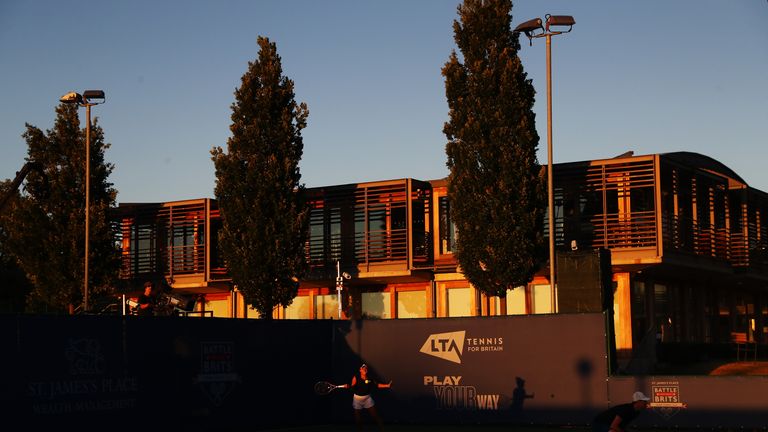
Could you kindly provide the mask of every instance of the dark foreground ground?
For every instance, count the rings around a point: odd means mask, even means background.
[[[523,432],[548,432],[552,431],[563,432],[569,431],[576,432],[583,432],[589,430],[585,428],[560,429],[560,428],[551,429],[545,428],[519,428],[497,425],[493,426],[473,425],[415,425],[387,424],[383,430],[387,432],[455,432],[471,432],[475,431],[492,432],[510,431]],[[352,432],[358,430],[352,425],[321,425],[313,427],[281,429],[273,429],[266,432],[341,432]],[[376,431],[379,429],[371,424],[364,426],[363,431]]]
[[[413,425],[387,424],[384,428],[384,432],[591,432],[591,427],[546,427],[498,425]],[[281,429],[272,429],[264,432],[356,432],[357,428],[351,425],[321,425],[309,427]],[[674,431],[685,432],[693,432],[697,430],[725,432],[750,432],[765,431],[767,428],[757,429],[745,429],[741,428],[735,429],[720,428],[704,429],[665,429],[635,428],[630,427],[628,432],[634,431],[639,432],[670,432]],[[374,432],[379,430],[375,426],[368,424],[361,431],[366,432]]]

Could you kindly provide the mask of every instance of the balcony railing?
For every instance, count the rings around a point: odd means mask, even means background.
[[[733,266],[746,265],[745,247],[742,243],[743,236],[729,233],[727,229],[701,224],[691,218],[677,216],[665,213],[662,219],[663,225],[663,237],[665,249],[672,251],[685,252],[697,255],[722,259],[731,262]]]
[[[657,243],[656,219],[654,210],[645,212],[598,214],[591,218],[594,229],[593,247],[602,247],[611,249],[656,247]]]
[[[170,269],[172,274],[185,274],[204,273],[205,269],[205,248],[204,244],[187,245],[169,246],[167,250],[167,257]]]
[[[349,264],[365,264],[405,262],[409,259],[408,246],[408,229],[395,229],[390,231],[382,230],[358,233],[353,236],[332,236],[324,244],[324,236],[310,236],[307,258],[311,268],[326,267],[330,265],[334,265],[336,261],[342,261]],[[431,233],[424,231],[412,231],[413,241],[413,250],[412,257],[415,262],[420,263],[431,262],[432,252]],[[345,244],[354,244],[353,253],[347,253],[348,249],[341,248]]]
[[[382,230],[356,234],[355,239],[355,252],[354,261],[369,263],[406,260],[408,256],[407,243],[407,229],[394,229],[389,231]]]
[[[749,265],[749,252],[748,243],[743,233],[732,233],[730,236],[731,241],[730,242],[731,247],[730,254],[730,261],[734,267],[745,267]]]

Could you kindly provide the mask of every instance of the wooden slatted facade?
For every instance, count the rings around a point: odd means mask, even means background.
[[[363,274],[386,271],[405,272],[418,268],[430,268],[433,259],[430,226],[431,202],[431,184],[403,178],[403,180],[312,189],[308,190],[311,209],[309,238],[307,252],[311,278],[321,278],[336,277],[336,261],[342,262],[345,271]]]
[[[204,292],[209,291],[204,287],[215,286],[222,287],[228,285],[229,278],[221,260],[218,256],[215,241],[211,243],[211,235],[215,237],[220,221],[218,209],[212,207],[215,202],[209,199],[194,200],[157,204],[132,204],[122,205],[118,210],[120,239],[122,246],[121,279],[134,282],[134,286],[139,287],[144,281],[163,279],[172,287],[188,289],[192,291]]]

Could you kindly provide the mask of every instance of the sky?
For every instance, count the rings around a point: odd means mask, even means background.
[[[309,105],[308,126],[303,130],[304,152],[300,165],[302,184],[312,187],[404,178],[431,180],[447,177],[444,126],[449,117],[441,69],[456,46],[452,27],[459,0],[248,0],[134,0],[130,1],[76,0],[1,0],[0,5],[0,141],[0,179],[12,179],[24,163],[28,146],[22,137],[26,122],[45,131],[53,127],[59,97],[71,91],[105,90],[106,102],[91,109],[111,145],[105,158],[116,166],[110,178],[118,192],[117,203],[172,201],[214,197],[215,172],[210,152],[215,145],[226,149],[234,92],[250,62],[258,57],[257,37],[264,36],[276,43],[285,76],[294,81],[296,101]],[[512,8],[513,25],[544,15],[572,15],[576,22],[570,33],[552,37],[553,163],[609,158],[631,150],[636,155],[682,151],[698,152],[724,163],[753,187],[768,192],[768,24],[768,0],[657,0],[631,1],[516,0]],[[538,162],[547,164],[546,45],[544,39],[521,39],[520,58],[537,92],[534,109],[540,140]],[[80,109],[81,122],[85,124],[85,109]]]

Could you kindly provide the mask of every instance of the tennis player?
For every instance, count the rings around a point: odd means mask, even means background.
[[[352,404],[356,425],[358,430],[362,430],[362,410],[366,409],[377,424],[380,430],[383,431],[383,423],[376,410],[374,401],[371,394],[372,390],[380,388],[390,388],[392,383],[380,383],[368,375],[368,368],[366,364],[362,364],[359,369],[359,372],[352,377],[351,384],[342,386],[345,388],[351,388],[353,392],[353,399]]]
[[[593,421],[593,432],[625,432],[628,424],[641,414],[647,408],[650,399],[643,393],[637,390],[633,395],[631,403],[620,404],[610,408],[598,414]]]

